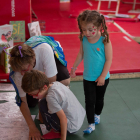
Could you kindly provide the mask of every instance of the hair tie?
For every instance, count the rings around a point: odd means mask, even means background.
[[[21,57],[23,57],[23,54],[21,52],[22,46],[18,46]]]
[[[5,49],[8,47],[3,47],[3,51],[8,55],[11,56],[11,54],[7,53]]]

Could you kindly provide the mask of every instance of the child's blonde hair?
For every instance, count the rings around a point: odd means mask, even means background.
[[[107,31],[107,28],[104,16],[97,12],[98,11],[90,10],[86,10],[84,11],[79,15],[77,19],[79,28],[80,30],[80,35],[79,37],[82,42],[83,38],[83,35],[82,37],[83,30],[82,32],[81,24],[86,23],[84,24],[93,23],[97,28],[101,27],[100,32],[101,30],[101,35],[105,37],[105,39],[103,41],[104,45],[105,44],[109,42],[109,35]]]
[[[35,56],[34,50],[29,46],[25,44],[19,44],[15,46],[14,46],[10,52],[11,58],[10,56],[9,63],[10,64],[12,69],[14,70],[12,71],[18,71],[22,70],[23,65],[25,65],[29,63],[30,64],[32,64],[32,61]],[[19,45],[21,48],[22,49],[19,49]],[[21,55],[22,53],[22,57]]]
[[[24,92],[28,93],[33,91],[35,90],[39,90],[37,89],[43,88],[44,85],[47,85],[48,88],[49,84],[49,81],[47,77],[43,72],[36,70],[32,70],[27,72],[26,72],[23,77],[22,80],[22,86],[21,86]]]

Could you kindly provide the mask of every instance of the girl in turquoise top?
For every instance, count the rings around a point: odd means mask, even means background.
[[[75,72],[78,66],[83,59],[84,63],[83,82],[84,89],[85,99],[85,106],[86,110],[87,118],[89,125],[83,132],[88,134],[95,130],[95,124],[99,124],[100,122],[100,115],[102,111],[104,104],[104,97],[107,86],[109,82],[109,78],[110,76],[109,71],[112,61],[112,47],[111,43],[109,39],[109,34],[108,34],[104,16],[97,12],[98,11],[85,10],[84,12],[79,15],[77,19],[80,31],[80,42],[81,40],[80,50],[75,61],[71,70],[71,74],[70,74],[72,78],[76,76]]]

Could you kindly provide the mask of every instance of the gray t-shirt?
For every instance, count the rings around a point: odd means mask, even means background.
[[[49,113],[52,114],[57,112],[63,109],[64,112],[67,118],[67,129],[70,133],[78,131],[81,127],[83,123],[85,115],[85,110],[79,102],[75,96],[70,89],[61,83],[56,81],[57,82],[53,82],[53,85],[49,88],[48,93],[46,97]]]

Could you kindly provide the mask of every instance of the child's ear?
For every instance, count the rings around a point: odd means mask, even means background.
[[[44,85],[44,87],[43,87],[46,91],[48,89],[47,85]]]

